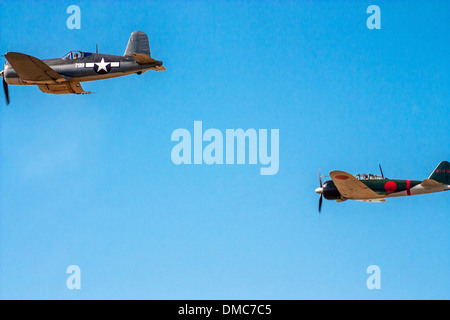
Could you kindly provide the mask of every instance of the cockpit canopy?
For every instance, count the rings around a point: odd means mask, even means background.
[[[75,60],[90,56],[92,53],[85,52],[79,51],[71,51],[62,57],[62,59],[69,60]]]
[[[358,174],[354,177],[359,180],[380,180],[385,179],[384,177],[372,174],[367,174],[363,173],[365,174]]]

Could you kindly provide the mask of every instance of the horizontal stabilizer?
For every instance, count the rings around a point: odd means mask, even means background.
[[[155,66],[153,69],[153,70],[158,71],[166,71],[166,68],[164,66],[160,65],[161,66]]]
[[[132,55],[134,60],[139,64],[141,65],[146,64],[155,64],[153,68],[152,69],[156,71],[164,71],[166,70],[164,66],[163,67],[162,62],[154,59],[150,56],[142,53],[133,53]]]
[[[441,187],[442,185],[443,184],[439,182],[432,179],[426,179],[421,182],[422,187],[429,188]]]
[[[132,55],[135,61],[139,64],[146,64],[160,62],[154,59],[150,56],[142,53],[133,53]]]

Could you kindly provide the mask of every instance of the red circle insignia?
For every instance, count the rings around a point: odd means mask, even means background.
[[[396,191],[397,187],[396,183],[393,181],[389,181],[385,183],[385,189],[388,193],[392,193]]]

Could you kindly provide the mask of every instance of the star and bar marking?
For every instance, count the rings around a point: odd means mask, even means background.
[[[120,67],[120,62],[105,62],[104,58],[102,58],[100,62],[90,63],[85,63],[85,68],[94,68],[94,71],[100,74],[104,74],[108,73],[111,69],[111,68],[115,68]]]

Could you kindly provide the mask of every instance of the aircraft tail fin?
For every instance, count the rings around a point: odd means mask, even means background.
[[[442,161],[433,172],[430,176],[429,178],[445,185],[450,185],[450,163],[447,161]]]
[[[150,52],[148,36],[143,32],[141,31],[134,31],[130,36],[126,50],[124,54],[124,56],[132,56],[134,52],[135,53],[139,53],[144,54],[150,56]]]

